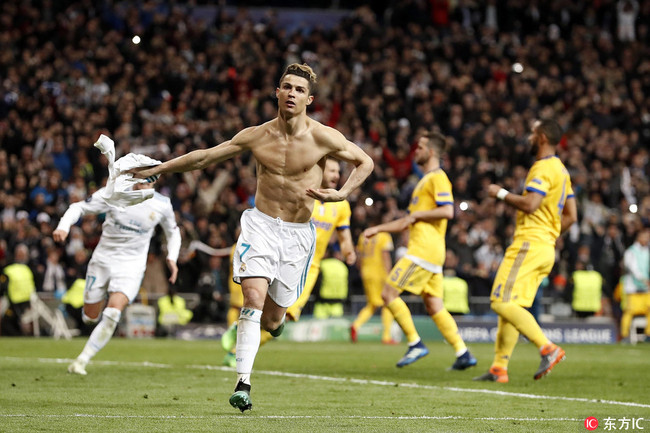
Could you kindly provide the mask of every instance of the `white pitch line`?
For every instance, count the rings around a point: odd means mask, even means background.
[[[574,397],[540,395],[485,389],[465,388],[407,383],[351,378],[336,377],[277,371],[255,370],[255,374],[296,378],[343,383],[353,383],[358,384],[397,387],[395,386],[431,390],[441,390],[466,393],[480,393],[511,397],[545,400],[571,401],[575,402],[649,408],[650,404],[609,400]],[[113,365],[139,367],[162,368],[178,368],[178,366],[146,362],[96,361],[91,362],[96,365]],[[40,362],[49,363],[70,363],[72,359],[50,358],[34,358],[0,357],[0,359],[15,361],[23,361],[27,359],[35,359]],[[189,365],[183,367],[192,369],[226,371],[231,372],[235,370],[230,367],[206,365]]]
[[[245,415],[205,416],[186,416],[162,415],[158,416],[136,415],[106,415],[82,414],[0,414],[0,418],[90,418],[113,419],[117,418],[134,419],[177,419],[181,420],[186,419],[249,419],[253,418],[258,419],[322,419],[343,420],[347,419],[380,420],[458,420],[485,421],[557,422],[574,422],[583,421],[583,419],[575,418],[534,418],[523,417],[519,418],[515,417],[476,417],[454,416],[363,416],[352,415],[346,416],[323,415],[319,416],[305,415],[266,415],[258,416],[249,414]]]

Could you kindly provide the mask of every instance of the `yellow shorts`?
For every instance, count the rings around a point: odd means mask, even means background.
[[[229,304],[231,308],[241,308],[243,305],[243,294],[242,289],[240,284],[235,283],[231,280],[228,285],[230,294],[229,299]]]
[[[513,302],[523,307],[531,307],[537,291],[542,280],[550,273],[555,261],[555,249],[553,245],[527,241],[517,240],[506,249],[504,258],[499,267],[494,281],[490,301],[495,302]]]
[[[406,257],[402,257],[395,265],[386,279],[386,283],[392,287],[400,291],[405,291],[417,295],[422,295],[427,294],[439,298],[443,298],[443,275],[440,273],[433,273],[419,266]]]
[[[633,294],[626,294],[626,302],[624,311],[630,313],[634,316],[639,315],[646,315],[649,310],[650,312],[650,293],[635,293]]]
[[[386,279],[380,276],[378,277],[373,276],[368,278],[362,278],[364,292],[369,304],[375,307],[383,306],[383,300],[381,296],[382,292]]]

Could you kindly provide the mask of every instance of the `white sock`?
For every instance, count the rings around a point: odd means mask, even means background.
[[[236,370],[238,374],[237,382],[242,381],[247,384],[250,384],[250,377],[257,352],[259,348],[261,333],[260,328],[261,310],[244,307],[241,311],[237,331],[236,356]]]
[[[456,351],[456,356],[457,358],[465,354],[468,350],[469,349],[465,348],[461,350],[457,352]]]
[[[86,364],[100,350],[106,345],[111,338],[120,319],[121,315],[121,310],[114,308],[108,307],[103,310],[102,319],[92,332],[83,350],[77,359]]]

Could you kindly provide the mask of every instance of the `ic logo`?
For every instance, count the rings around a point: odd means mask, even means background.
[[[594,417],[589,417],[585,419],[584,424],[585,428],[590,431],[591,431],[595,430],[598,426],[598,420]]]

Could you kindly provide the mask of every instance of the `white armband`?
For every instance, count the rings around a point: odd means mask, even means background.
[[[502,188],[497,192],[496,197],[496,198],[500,200],[504,200],[505,198],[509,193],[509,191],[504,188]]]

